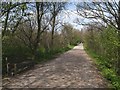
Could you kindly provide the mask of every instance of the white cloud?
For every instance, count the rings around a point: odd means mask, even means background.
[[[59,17],[62,23],[69,23],[73,25],[75,29],[76,28],[79,29],[83,26],[77,24],[76,22],[75,24],[75,21],[77,18],[82,19],[84,18],[78,15],[76,10],[72,11],[74,10],[65,10],[63,11],[59,14]]]

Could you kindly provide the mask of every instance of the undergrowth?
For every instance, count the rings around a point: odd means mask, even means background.
[[[114,88],[116,90],[120,90],[120,75],[119,77],[117,73],[116,73],[114,68],[108,67],[106,58],[98,55],[94,52],[91,50],[87,48],[85,48],[85,50],[88,54],[89,55],[93,58],[93,60],[97,66],[99,70],[100,70],[102,75],[110,82],[111,85],[112,83],[112,88]]]

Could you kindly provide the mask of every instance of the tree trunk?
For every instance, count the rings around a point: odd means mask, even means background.
[[[54,34],[55,22],[55,16],[53,19],[52,31],[51,40],[51,44],[53,47],[54,39]]]
[[[3,38],[6,32],[7,24],[9,16],[9,12],[10,12],[8,9],[7,13],[4,25],[4,29],[2,33],[2,36]]]
[[[53,47],[54,41],[54,34],[55,22],[56,18],[55,9],[55,4],[53,4],[53,17],[52,28],[51,41],[51,47]]]
[[[37,31],[37,35],[35,40],[33,53],[34,55],[34,59],[36,56],[36,52],[39,45],[41,32],[41,20],[43,16],[43,2],[39,3],[40,2],[36,2],[36,6],[37,14],[37,23],[38,23],[37,27],[38,27]],[[40,7],[40,11],[39,10]],[[41,13],[39,12],[41,11]]]

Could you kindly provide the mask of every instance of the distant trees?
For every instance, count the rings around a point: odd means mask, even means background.
[[[80,35],[81,37],[81,32],[78,30],[73,28],[72,25],[68,24],[65,24],[62,30],[62,33],[61,34],[63,35],[65,42],[63,43],[70,44],[75,44],[81,41]]]

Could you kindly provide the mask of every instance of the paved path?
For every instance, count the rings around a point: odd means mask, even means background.
[[[86,53],[83,48],[83,45],[81,44],[77,46],[76,46],[71,50],[59,56],[59,57],[44,64],[42,64],[36,65],[34,69],[28,71],[23,74],[10,79],[7,81],[3,82],[3,86],[5,87],[12,88],[44,88],[42,87],[47,88],[66,88],[100,88],[98,87],[102,88],[107,87],[107,83],[105,79],[101,76],[95,66]]]

